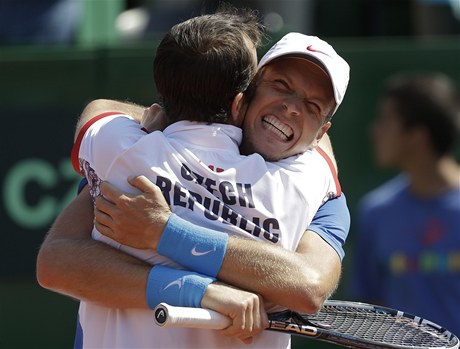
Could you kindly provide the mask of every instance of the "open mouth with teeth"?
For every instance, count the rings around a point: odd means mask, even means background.
[[[269,115],[268,115],[263,118],[263,122],[267,129],[271,131],[275,134],[279,136],[282,140],[287,141],[291,140],[293,137],[293,133],[292,129],[288,126],[280,122],[276,117]]]

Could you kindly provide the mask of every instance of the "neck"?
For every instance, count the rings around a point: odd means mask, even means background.
[[[403,170],[408,176],[411,190],[415,195],[423,197],[430,197],[460,187],[460,167],[453,157],[449,156],[445,156],[437,159],[427,159],[424,161],[420,161],[413,163]]]

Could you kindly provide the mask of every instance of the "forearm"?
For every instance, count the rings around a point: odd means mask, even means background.
[[[229,239],[226,253],[221,269],[217,275],[220,280],[238,287],[260,294],[268,301],[302,312],[314,313],[327,297],[335,290],[340,276],[341,264],[337,254],[315,233],[307,231],[303,243],[295,253],[282,248],[264,243],[234,238]],[[316,253],[311,249],[316,248]]]
[[[316,233],[308,231],[303,235],[295,252],[289,251],[280,246],[273,245],[264,242],[231,237],[224,233],[194,225],[173,214],[169,218],[157,247],[158,252],[174,260],[185,267],[203,274],[212,276],[237,287],[259,294],[268,301],[304,312],[315,312],[335,288],[339,278],[341,265],[338,253]]]
[[[37,277],[41,286],[48,289],[80,300],[93,302],[106,307],[127,308],[147,308],[145,293],[147,276],[150,270],[151,266],[135,258],[118,251],[109,246],[97,241],[89,239],[84,240],[54,239],[43,246],[40,252],[37,267]]]
[[[262,294],[265,298],[280,304],[286,299],[294,303],[291,307],[304,306],[308,308],[309,304],[314,308],[332,293],[337,286],[341,271],[341,260],[344,256],[343,246],[347,238],[350,227],[350,216],[346,200],[345,193],[338,198],[329,200],[318,209],[307,231],[303,236],[296,251],[292,252],[267,244],[260,245],[252,241],[237,240],[232,238],[228,240],[227,251],[218,276],[227,282]],[[240,274],[235,273],[238,268],[245,270]]]
[[[79,133],[81,129],[88,121],[97,116],[103,113],[108,112],[120,112],[129,115],[135,119],[136,121],[141,122],[142,117],[146,108],[146,107],[129,102],[123,102],[111,100],[103,99],[98,99],[92,101],[86,106],[81,114],[76,126],[75,139]]]
[[[128,307],[147,307],[145,297],[145,289],[147,277],[151,266],[131,256],[125,254],[91,238],[91,232],[93,225],[93,205],[87,188],[85,188],[79,196],[61,213],[54,223],[40,249],[37,259],[37,279],[42,287],[82,300],[91,301],[105,306]]]

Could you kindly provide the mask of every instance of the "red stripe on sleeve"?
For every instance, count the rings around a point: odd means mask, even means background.
[[[333,176],[335,183],[337,191],[337,196],[340,196],[342,192],[340,183],[339,181],[337,172],[333,163],[330,157],[329,156],[322,148],[318,147],[317,146],[317,150],[320,154],[326,161],[328,164]]]
[[[74,143],[71,153],[71,159],[72,165],[75,171],[80,174],[84,175],[83,171],[79,168],[79,151],[83,137],[89,127],[99,120],[112,115],[124,114],[120,112],[106,112],[94,117],[87,122],[81,129]]]

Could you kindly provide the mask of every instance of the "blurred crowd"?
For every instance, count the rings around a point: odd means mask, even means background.
[[[117,42],[139,40],[161,37],[171,26],[182,20],[201,13],[214,11],[219,1],[214,0],[35,0],[0,0],[0,45],[56,44],[67,45],[78,43],[91,43],[102,44],[115,42],[106,38],[117,37]],[[273,33],[292,31],[315,34],[321,37],[354,36],[423,36],[460,34],[460,0],[281,0],[227,0],[234,4],[255,8],[259,10],[269,31]],[[100,31],[106,31],[107,35],[101,35]]]

